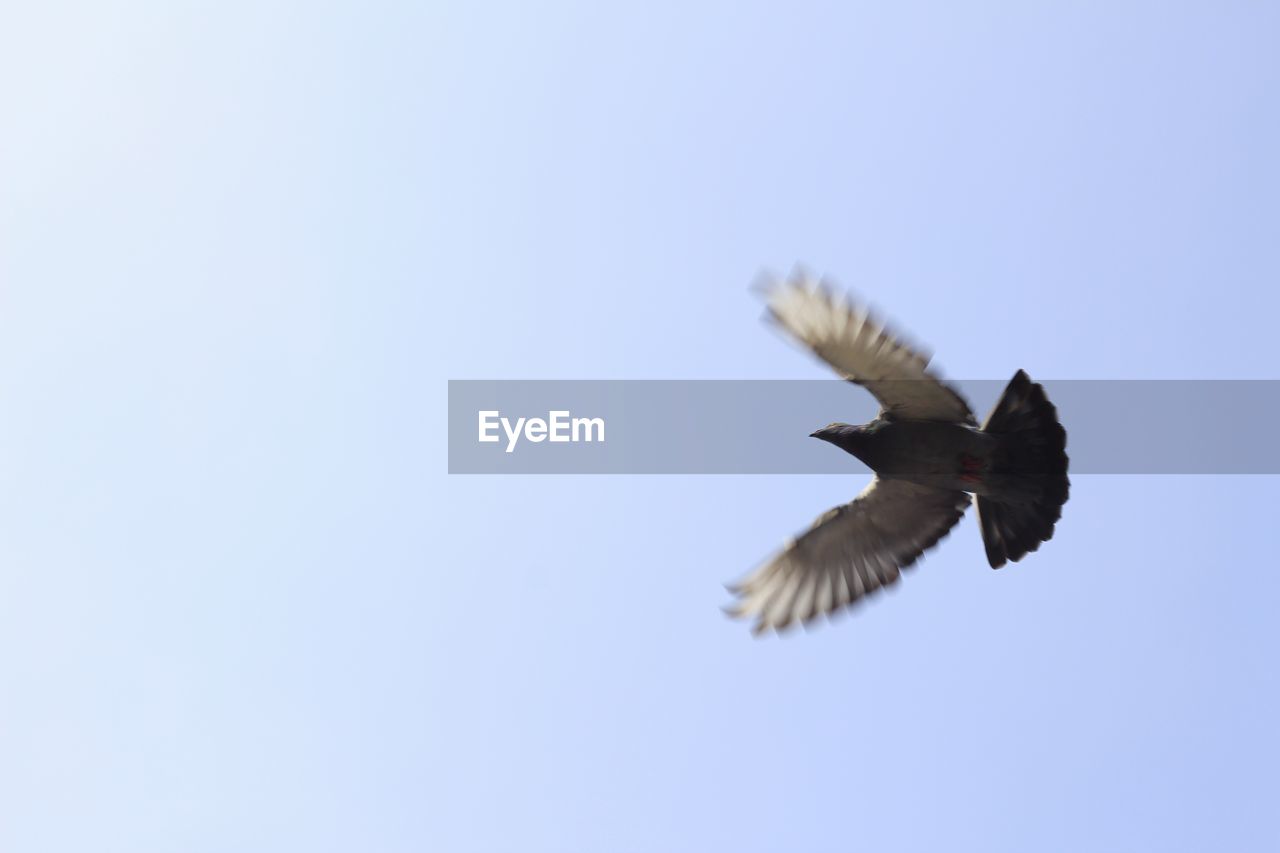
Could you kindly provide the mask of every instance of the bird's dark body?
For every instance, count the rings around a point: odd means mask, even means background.
[[[815,436],[827,440],[858,458],[882,478],[904,480],[935,488],[965,491],[984,495],[990,492],[987,476],[999,462],[1000,441],[998,437],[966,424],[880,417],[863,426],[833,425],[817,432]]]
[[[992,567],[1017,560],[1050,538],[1068,494],[1066,435],[1042,387],[1018,370],[981,429],[969,417],[963,421],[900,418],[884,411],[874,420],[864,425],[832,424],[811,434],[855,455],[885,481],[902,481],[938,490],[974,494],[982,521],[984,540]]]

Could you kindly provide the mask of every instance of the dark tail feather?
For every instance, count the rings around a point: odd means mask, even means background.
[[[982,428],[1003,440],[988,475],[994,493],[976,498],[976,503],[986,553],[991,566],[998,569],[1008,561],[1017,561],[1052,537],[1055,524],[1061,516],[1061,508],[1068,498],[1069,482],[1067,475],[1066,432],[1058,421],[1056,409],[1046,396],[1042,386],[1031,381],[1024,371],[1018,370]]]

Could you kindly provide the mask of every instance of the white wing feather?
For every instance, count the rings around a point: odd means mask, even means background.
[[[971,410],[957,392],[942,382],[928,370],[929,358],[897,340],[863,308],[826,288],[821,282],[802,273],[798,273],[768,289],[767,297],[770,314],[782,328],[809,348],[843,377],[867,388],[879,400],[883,413],[897,418],[977,424]]]
[[[962,516],[971,498],[964,492],[935,489],[898,480],[875,480],[851,503],[835,507],[817,519],[808,530],[786,545],[782,551],[733,589],[739,600],[727,610],[732,616],[756,619],[753,631],[780,630],[798,622],[807,622],[853,603],[898,579],[900,570],[908,567],[949,532]]]

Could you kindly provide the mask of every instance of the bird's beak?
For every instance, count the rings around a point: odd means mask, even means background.
[[[810,434],[810,437],[817,438],[825,438],[825,429],[820,429]]]

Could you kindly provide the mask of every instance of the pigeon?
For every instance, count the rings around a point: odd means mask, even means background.
[[[1068,496],[1066,433],[1042,386],[1019,369],[980,428],[964,398],[928,370],[929,357],[897,340],[865,308],[802,271],[765,289],[769,317],[847,380],[868,389],[881,406],[876,418],[864,425],[833,423],[811,434],[861,459],[874,473],[873,481],[852,502],[830,509],[742,582],[728,586],[737,600],[726,609],[730,615],[754,620],[753,633],[777,631],[832,615],[889,585],[956,526],[971,501],[975,503],[987,559],[993,570],[1019,560],[1051,538]]]

